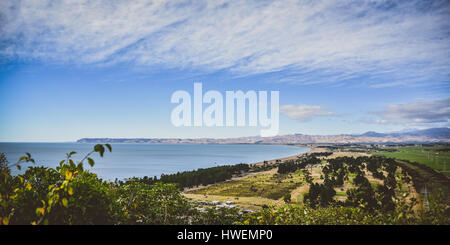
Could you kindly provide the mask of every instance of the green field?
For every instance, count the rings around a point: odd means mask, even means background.
[[[277,200],[303,184],[303,176],[296,174],[287,174],[283,175],[277,174],[275,170],[273,170],[251,176],[235,180],[228,181],[223,183],[210,186],[206,188],[190,191],[187,193],[194,194],[215,195],[224,196],[247,197],[260,197]]]
[[[450,176],[450,146],[433,146],[429,147],[402,147],[397,149],[397,152],[378,152],[373,155],[381,155],[394,158],[403,160],[407,160],[420,163],[430,167],[446,175],[446,176]]]

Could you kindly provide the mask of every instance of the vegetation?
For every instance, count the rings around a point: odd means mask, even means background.
[[[448,176],[450,176],[450,147],[445,145],[438,146],[427,146],[421,147],[417,146],[403,147],[397,148],[395,152],[378,152],[374,154],[408,161],[420,163],[439,171]]]
[[[410,175],[414,179],[413,184],[416,190],[418,190],[422,192],[426,189],[431,192],[442,191],[447,198],[447,203],[450,203],[450,179],[445,175],[443,173],[437,172],[433,169],[425,165],[416,162],[412,162],[407,160],[397,160],[397,164]]]
[[[193,194],[214,195],[234,197],[259,197],[277,200],[289,193],[294,189],[302,184],[302,177],[295,175],[284,175],[274,174],[274,171],[270,171],[259,174],[226,182],[219,185],[215,185],[196,190],[189,191],[188,193]]]
[[[411,182],[410,171],[400,168],[400,164],[395,159],[380,157],[340,157],[333,159],[327,159],[328,163],[322,168],[322,174],[319,180],[312,177],[311,173],[306,169],[302,170],[305,180],[309,185],[309,189],[304,197],[304,205],[292,205],[287,197],[284,198],[286,205],[267,208],[249,215],[243,224],[298,224],[302,225],[319,224],[443,224],[450,224],[450,209],[448,203],[448,194],[441,188],[434,188],[428,196],[429,202],[429,208],[416,209],[419,203],[408,188]],[[345,201],[336,200],[337,189],[351,184],[353,188],[347,188]],[[416,180],[416,174],[411,177]]]
[[[198,211],[196,206],[183,197],[175,184],[167,184],[160,182],[151,184],[130,180],[120,185],[102,180],[95,174],[89,172],[83,168],[84,160],[93,167],[95,163],[89,156],[96,152],[102,157],[106,149],[112,150],[110,145],[98,145],[79,162],[75,163],[71,158],[76,152],[67,153],[66,160],[62,160],[57,168],[38,167],[30,166],[23,175],[11,176],[10,167],[16,167],[20,169],[23,163],[35,163],[29,152],[16,163],[9,164],[4,154],[0,154],[0,224],[31,224],[35,225],[58,224],[230,224],[241,219],[237,210],[230,210],[226,209]]]
[[[22,175],[14,176],[10,175],[10,167],[16,167],[21,170],[21,162],[35,162],[29,153],[19,159],[17,163],[8,166],[8,163],[3,162],[0,177],[1,184],[0,197],[0,218],[3,224],[97,224],[110,223],[110,208],[109,203],[111,198],[108,194],[108,184],[100,179],[94,174],[84,171],[83,164],[86,159],[91,166],[95,165],[94,160],[88,157],[96,151],[102,157],[105,151],[105,147],[111,151],[111,145],[96,145],[93,150],[84,157],[82,161],[76,163],[70,158],[77,152],[71,152],[66,155],[66,159],[61,161],[56,169],[41,167],[29,167],[27,171]]]
[[[320,164],[321,160],[316,157],[316,155],[309,155],[304,157],[300,157],[294,161],[295,160],[292,160],[286,161],[278,165],[278,173],[283,174],[295,172],[300,169],[304,168],[308,165],[313,165]]]
[[[106,151],[112,151],[111,146],[99,144],[79,162],[73,162],[72,157],[76,152],[69,152],[56,168],[29,166],[23,175],[12,176],[10,169],[15,166],[20,169],[23,164],[29,163],[33,164],[34,160],[29,153],[19,159],[18,163],[10,164],[4,155],[0,153],[0,224],[32,224],[36,225],[57,224],[450,224],[449,215],[448,194],[437,186],[431,190],[429,197],[429,207],[417,209],[419,202],[408,194],[411,181],[415,181],[424,171],[431,175],[429,171],[408,162],[399,162],[391,158],[379,157],[340,157],[326,160],[317,158],[327,155],[311,155],[291,161],[275,163],[279,168],[226,182],[222,184],[192,191],[186,195],[216,196],[244,198],[254,198],[271,200],[269,207],[264,204],[262,210],[251,213],[232,207],[202,206],[181,194],[180,188],[214,183],[228,179],[239,174],[258,170],[247,165],[225,166],[160,176],[162,178],[134,178],[123,181],[107,182],[82,167],[86,162],[93,167],[95,163],[89,155],[98,153],[102,157]],[[292,200],[292,194],[306,186],[302,204]],[[263,165],[262,169],[271,169],[268,165]],[[316,170],[307,168],[316,164]]]
[[[369,212],[363,209],[356,207],[333,206],[317,208],[312,208],[307,206],[289,205],[290,204],[277,207],[268,207],[259,212],[247,214],[243,222],[237,222],[238,224],[259,225],[407,225],[430,224],[436,225],[443,224],[449,224],[449,220],[445,213],[429,211],[430,212],[421,212],[418,214],[414,214],[407,209],[399,208],[397,212],[387,213],[377,210]],[[436,206],[442,205],[441,199],[434,199],[432,202],[437,211],[443,209]]]
[[[334,159],[330,159],[328,163],[322,170],[323,174],[320,178],[324,180],[321,184],[308,181],[310,185],[309,193],[305,197],[310,206],[314,207],[318,205],[325,207],[333,204],[356,207],[361,207],[368,211],[378,210],[391,211],[395,209],[396,194],[403,196],[407,195],[408,189],[403,194],[401,188],[404,182],[408,183],[411,182],[410,178],[404,174],[397,173],[398,167],[394,159],[379,157],[339,157]],[[355,188],[346,190],[347,198],[344,204],[334,200],[336,193],[335,188],[343,186],[345,181],[351,180]],[[381,180],[383,184],[376,184],[375,188],[366,176],[371,174],[373,178]],[[412,203],[411,208],[415,201],[413,198]]]
[[[207,185],[212,184],[230,179],[235,175],[243,173],[249,171],[250,168],[248,164],[239,164],[235,165],[229,165],[213,167],[205,169],[200,168],[200,169],[191,171],[179,172],[175,174],[171,174],[167,175],[163,174],[159,179],[156,176],[152,178],[147,176],[140,178],[134,177],[124,182],[120,181],[118,183],[120,184],[134,182],[139,182],[147,184],[153,184],[158,182],[167,183],[176,183],[180,188],[191,187],[202,185]]]
[[[307,156],[312,157],[327,157],[333,154],[333,152],[314,152],[312,153],[307,153]]]

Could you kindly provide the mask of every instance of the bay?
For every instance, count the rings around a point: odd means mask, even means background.
[[[308,148],[284,145],[231,144],[116,144],[112,144],[112,152],[106,152],[104,157],[100,158],[97,153],[93,154],[96,165],[92,168],[85,162],[85,168],[106,180],[123,179],[133,177],[154,176],[211,167],[222,165],[230,165],[242,163],[252,163],[282,158],[307,152]],[[93,148],[94,144],[80,143],[0,143],[0,152],[5,153],[9,162],[14,163],[28,151],[36,161],[36,166],[56,167],[61,160],[65,159],[66,153],[73,151],[78,152],[73,157],[74,161],[79,161]],[[12,169],[14,175],[24,171]],[[31,164],[24,164],[24,168]]]

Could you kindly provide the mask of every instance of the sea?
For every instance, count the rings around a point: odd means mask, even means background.
[[[223,165],[230,165],[242,163],[253,163],[287,157],[307,152],[308,148],[286,145],[233,144],[111,144],[113,152],[105,152],[104,157],[100,157],[97,153],[91,155],[96,164],[91,168],[86,161],[84,167],[106,180],[123,180],[130,177],[157,176],[202,168],[206,168]],[[36,164],[26,163],[22,164],[22,172],[13,167],[12,174],[22,174],[28,166],[39,166],[56,167],[60,161],[66,159],[66,153],[73,151],[78,152],[71,158],[75,161],[79,161],[93,149],[94,144],[82,143],[0,143],[0,152],[5,153],[10,164],[16,163],[20,157],[28,151],[35,160]]]

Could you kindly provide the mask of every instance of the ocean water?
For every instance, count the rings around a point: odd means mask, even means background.
[[[112,152],[106,152],[103,158],[99,157],[98,153],[94,153],[92,156],[96,163],[92,168],[85,162],[84,166],[92,172],[97,173],[99,177],[110,180],[130,178],[134,176],[138,177],[147,176],[157,176],[201,168],[206,168],[221,165],[229,165],[243,163],[252,163],[286,157],[306,152],[310,149],[284,145],[250,145],[243,144],[229,145],[207,144],[112,144]],[[35,160],[37,165],[52,167],[56,167],[61,160],[65,159],[66,153],[73,151],[78,152],[72,157],[76,161],[81,160],[89,151],[93,149],[94,144],[74,143],[0,143],[0,152],[6,153],[7,158],[10,163],[14,163],[28,151]],[[13,169],[14,174],[20,173],[17,169]],[[28,164],[23,164],[22,168],[27,168]]]

